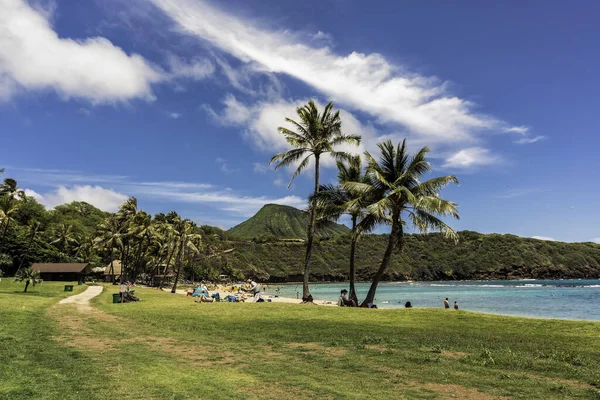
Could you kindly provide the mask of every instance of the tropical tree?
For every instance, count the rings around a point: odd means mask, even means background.
[[[2,250],[4,246],[6,237],[8,231],[9,225],[14,219],[15,216],[18,211],[18,202],[13,201],[11,197],[7,195],[2,195],[4,196],[0,196],[0,228],[2,232],[0,240],[0,250]]]
[[[38,284],[40,284],[43,282],[40,276],[39,271],[34,270],[31,268],[26,268],[18,271],[15,277],[15,282],[26,282],[24,292],[26,292],[31,283],[34,287]]]
[[[375,227],[375,220],[369,216],[365,216],[366,207],[369,203],[369,199],[360,192],[350,190],[344,186],[350,182],[355,182],[368,185],[370,182],[370,176],[362,171],[361,160],[360,156],[354,156],[347,162],[337,162],[338,174],[337,173],[338,184],[321,185],[318,193],[315,199],[320,220],[337,220],[344,214],[350,215],[351,221],[351,241],[349,263],[349,295],[358,305],[358,300],[355,287],[355,262],[356,244],[360,236],[365,233],[369,232]]]
[[[30,222],[28,235],[29,239],[26,247],[23,252],[19,266],[17,272],[19,272],[22,267],[27,256],[27,252],[28,252],[30,248],[32,243],[37,235],[41,227],[41,223],[38,221],[34,220]]]
[[[401,252],[405,245],[404,230],[409,224],[417,231],[426,233],[431,230],[441,231],[448,238],[457,240],[458,236],[452,228],[439,218],[445,216],[459,217],[457,204],[441,198],[438,191],[452,182],[458,183],[456,176],[444,176],[422,181],[423,176],[431,170],[431,165],[426,158],[429,148],[423,147],[411,158],[407,152],[405,139],[396,148],[391,140],[378,144],[381,154],[379,163],[370,153],[365,152],[369,182],[349,182],[344,185],[348,190],[358,192],[369,198],[371,203],[367,208],[369,217],[366,221],[370,223],[370,217],[376,222],[391,225],[391,231],[385,253],[380,265],[374,276],[370,288],[362,306],[366,306],[374,301],[377,286],[389,264],[392,253],[397,246]]]
[[[338,161],[348,160],[351,156],[346,152],[336,149],[341,145],[348,144],[359,145],[361,140],[360,136],[342,134],[342,122],[338,111],[333,111],[333,102],[329,102],[321,114],[312,99],[307,104],[296,109],[299,118],[299,122],[286,117],[287,122],[293,126],[294,130],[279,126],[278,131],[285,136],[286,140],[292,148],[274,156],[271,160],[270,164],[276,163],[275,170],[292,165],[297,165],[296,169],[291,178],[288,187],[292,184],[293,180],[308,166],[310,161],[314,158],[315,174],[313,197],[319,193],[319,182],[321,157],[326,154]],[[302,299],[305,303],[313,300],[308,286],[313,243],[316,227],[317,215],[313,202],[309,205],[310,219],[307,234],[306,252],[304,266],[303,293]]]
[[[94,240],[94,245],[98,248],[103,248],[107,250],[110,256],[110,274],[112,283],[115,283],[114,260],[115,252],[123,248],[122,229],[120,222],[116,217],[112,216],[104,221],[99,227],[98,234]]]
[[[25,199],[25,192],[18,187],[17,181],[11,178],[6,178],[0,186],[0,195],[6,195],[12,200],[16,198]]]
[[[4,274],[4,269],[9,269],[13,264],[13,259],[8,254],[0,253],[0,278],[5,275]]]
[[[177,260],[178,266],[174,284],[171,293],[176,293],[176,290],[183,262],[186,251],[187,251],[193,255],[197,255],[201,252],[198,247],[201,237],[199,234],[194,233],[194,226],[192,222],[188,220],[182,220],[177,222],[175,226],[176,247],[178,248],[178,255]]]
[[[64,254],[68,254],[71,247],[80,244],[73,229],[73,225],[62,223],[57,225],[54,229],[52,233],[52,237],[53,239],[50,243],[54,245],[61,250]]]

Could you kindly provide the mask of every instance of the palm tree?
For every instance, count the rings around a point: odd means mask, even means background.
[[[321,114],[311,99],[307,104],[296,109],[300,123],[286,117],[286,121],[294,127],[295,131],[284,127],[279,127],[278,131],[285,136],[292,149],[276,155],[271,159],[270,164],[276,163],[275,170],[284,167],[298,164],[290,180],[289,187],[293,181],[309,164],[310,160],[314,157],[315,167],[315,178],[313,196],[319,193],[319,178],[321,155],[328,154],[338,161],[348,160],[351,156],[346,152],[335,150],[339,146],[345,144],[360,145],[361,136],[353,135],[344,135],[341,130],[342,124],[339,111],[333,112],[333,102],[328,103]],[[308,287],[311,257],[317,217],[314,206],[311,201],[310,207],[310,224],[307,230],[307,243],[304,267],[303,292],[302,298],[305,303],[312,302],[312,296]]]
[[[93,256],[94,246],[94,241],[93,237],[85,235],[85,236],[81,237],[79,241],[78,246],[74,249],[75,253],[75,258],[82,262],[89,262]]]
[[[201,235],[193,233],[193,225],[191,221],[187,220],[181,220],[176,223],[175,228],[178,252],[177,263],[178,261],[178,267],[173,287],[170,293],[176,293],[176,290],[185,252],[187,250],[194,254],[199,254],[200,252],[199,247],[193,242],[199,242],[201,239]]]
[[[351,219],[351,241],[349,265],[349,297],[358,304],[355,286],[355,261],[356,243],[361,235],[370,231],[375,227],[374,219],[369,217],[365,217],[365,209],[368,204],[368,199],[359,192],[349,190],[343,186],[349,182],[355,182],[365,184],[370,184],[370,176],[362,172],[360,156],[353,156],[348,163],[342,162],[337,162],[338,176],[338,185],[321,185],[316,199],[318,212],[321,219],[330,220],[338,220],[344,214],[348,214]]]
[[[49,243],[56,245],[65,254],[69,254],[69,248],[73,245],[79,244],[79,241],[77,240],[75,232],[73,230],[73,226],[63,223],[56,226],[52,234],[54,239]]]
[[[40,230],[41,225],[40,221],[32,220],[29,225],[29,231],[28,233],[29,239],[27,247],[24,251],[18,268],[17,273],[20,271],[27,256],[27,252],[28,252],[30,248],[32,243]]]
[[[122,227],[122,238],[123,244],[121,254],[121,283],[123,281],[125,274],[130,269],[129,266],[130,251],[132,239],[135,236],[134,221],[138,213],[138,205],[136,197],[131,197],[119,206],[119,210],[117,213],[117,218]]]
[[[140,210],[134,218],[130,227],[130,232],[137,242],[137,249],[134,262],[133,263],[135,272],[134,275],[140,272],[142,268],[146,263],[144,256],[149,246],[154,235],[154,226],[152,223],[152,219],[150,215],[142,210]]]
[[[111,280],[113,284],[115,283],[114,264],[114,258],[115,250],[122,249],[123,245],[122,234],[122,229],[121,225],[116,217],[112,216],[104,221],[99,227],[98,234],[94,240],[94,244],[98,247],[105,248],[109,252],[111,269],[110,270]]]
[[[0,195],[6,195],[12,200],[19,196],[20,200],[25,198],[25,192],[18,187],[17,181],[11,178],[6,178],[0,186]]]
[[[19,270],[15,276],[15,282],[21,282],[25,281],[26,283],[24,290],[25,293],[31,283],[34,287],[38,284],[40,284],[43,282],[40,276],[39,271],[34,270],[31,268],[27,268]]]
[[[14,220],[13,216],[17,213],[18,209],[18,205],[16,201],[15,203],[10,196],[6,195],[7,196],[0,196],[0,226],[2,230],[2,236],[0,242],[0,250],[3,249],[6,235],[9,227],[10,222]]]
[[[365,152],[370,183],[350,182],[343,185],[350,190],[359,192],[366,196],[371,196],[372,202],[367,209],[369,216],[377,222],[392,225],[387,248],[379,268],[376,273],[362,307],[374,302],[377,286],[390,262],[393,250],[397,247],[402,251],[404,244],[404,228],[409,222],[417,231],[425,233],[432,229],[442,231],[447,238],[457,240],[458,236],[439,216],[451,216],[459,219],[456,203],[442,199],[439,195],[439,191],[451,182],[458,183],[456,176],[444,176],[421,182],[421,178],[432,169],[426,158],[429,149],[425,146],[412,157],[407,154],[406,140],[396,147],[390,140],[377,144],[381,151],[380,162],[376,161],[369,153]]]

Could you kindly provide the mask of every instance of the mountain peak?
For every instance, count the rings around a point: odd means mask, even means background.
[[[232,235],[239,238],[256,238],[268,236],[274,236],[280,238],[306,238],[306,229],[309,224],[309,214],[305,211],[300,210],[291,206],[275,204],[266,204],[252,217],[227,231]],[[329,222],[322,225],[316,232],[316,236],[321,237],[329,237],[348,232],[349,228],[344,225]]]

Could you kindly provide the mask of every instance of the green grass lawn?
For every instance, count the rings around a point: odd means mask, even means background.
[[[24,287],[5,278],[0,285],[0,398],[30,398],[59,399],[72,398],[267,399],[344,398],[367,399],[379,397],[416,399],[447,398],[491,399],[500,397],[527,399],[566,398],[600,398],[600,323],[544,320],[504,317],[449,310],[374,310],[264,303],[231,303],[197,304],[191,298],[150,289],[136,289],[143,302],[113,305],[110,298],[116,287],[106,286],[102,295],[93,301],[94,310],[82,313],[72,305],[53,306],[65,295],[60,284],[46,283],[33,289],[31,294],[16,293]]]

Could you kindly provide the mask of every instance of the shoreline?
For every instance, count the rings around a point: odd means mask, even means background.
[[[520,315],[496,313],[479,311],[466,310],[462,309],[457,312],[473,314],[479,314],[487,316],[495,316],[511,318],[520,318],[534,320],[559,321],[564,321],[583,322],[596,324],[600,324],[600,320],[590,319],[561,318],[559,317],[542,317],[527,315]],[[288,297],[275,296],[270,294],[261,292],[262,297],[265,299],[265,302],[290,304],[302,304],[302,300]],[[431,310],[441,310],[441,307],[414,307],[410,309],[407,309],[403,307],[387,307],[385,308],[377,308],[374,310],[394,311],[403,310],[408,311],[412,309],[424,311]],[[316,305],[322,306],[337,307],[337,303],[332,301],[322,300],[315,300],[312,302]],[[215,292],[217,291],[224,296],[231,295],[236,295],[237,293],[225,291],[226,290],[214,290],[208,292]],[[182,289],[178,289],[176,294],[187,295],[187,291]],[[458,311],[452,310],[448,310],[448,312],[453,313]],[[166,289],[161,291],[169,293]],[[348,308],[354,308],[352,307],[345,307]],[[248,300],[246,303],[250,303]],[[362,307],[354,307],[358,308]]]

